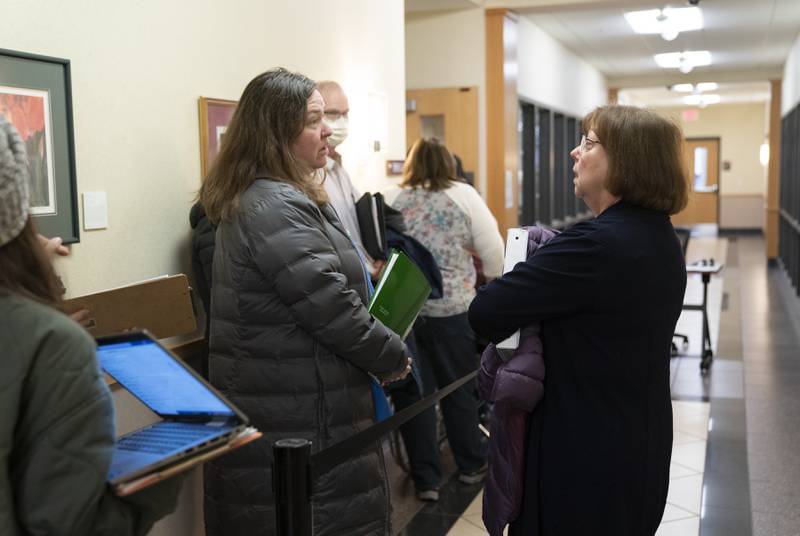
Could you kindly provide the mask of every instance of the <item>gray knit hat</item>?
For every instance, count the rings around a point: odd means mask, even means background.
[[[26,225],[29,213],[29,180],[26,149],[16,130],[4,116],[0,113],[0,248],[17,237]]]

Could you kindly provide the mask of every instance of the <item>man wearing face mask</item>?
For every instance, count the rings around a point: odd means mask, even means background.
[[[342,165],[341,155],[337,152],[337,148],[346,138],[348,134],[348,123],[349,105],[347,97],[339,84],[334,81],[321,81],[317,86],[325,102],[324,121],[333,132],[328,139],[329,154],[326,167],[326,176],[324,187],[329,197],[329,201],[336,211],[344,228],[348,231],[351,239],[364,260],[373,278],[376,278],[383,263],[371,258],[364,248],[355,208],[355,203],[360,199],[360,194],[353,185],[347,172]]]
[[[349,105],[347,97],[339,84],[333,81],[324,81],[316,83],[325,103],[324,120],[332,132],[328,139],[329,154],[327,161],[324,186],[329,198],[329,202],[334,208],[356,247],[364,259],[373,278],[377,277],[385,261],[372,259],[364,249],[354,203],[361,197],[342,165],[341,156],[336,149],[347,138]],[[432,407],[399,428],[409,458],[410,472],[419,500],[436,501],[439,497],[439,487],[442,476],[439,460],[435,410]],[[403,381],[392,383],[388,388],[397,412],[421,399],[422,391],[416,370]],[[417,356],[416,347],[413,337],[409,336],[405,341],[412,355]]]

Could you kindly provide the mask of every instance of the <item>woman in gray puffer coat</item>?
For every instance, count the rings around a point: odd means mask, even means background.
[[[271,482],[272,444],[282,438],[310,439],[314,453],[371,426],[375,418],[368,373],[389,381],[408,373],[408,354],[402,339],[368,314],[368,285],[361,260],[312,173],[326,164],[326,141],[331,132],[323,123],[324,102],[311,79],[277,68],[257,76],[247,86],[227,130],[221,150],[199,193],[211,223],[218,225],[213,266],[210,337],[210,376],[212,383],[244,411],[265,438],[206,465],[205,514],[207,535],[275,534],[274,499]],[[318,535],[386,535],[391,533],[389,488],[382,451],[378,443],[314,481],[312,501],[314,533]]]

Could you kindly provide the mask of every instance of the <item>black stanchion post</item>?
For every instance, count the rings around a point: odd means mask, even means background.
[[[312,518],[310,494],[310,468],[311,442],[304,439],[284,439],[276,442],[273,447],[274,462],[273,467],[273,482],[275,495],[276,513],[277,536],[312,536]]]

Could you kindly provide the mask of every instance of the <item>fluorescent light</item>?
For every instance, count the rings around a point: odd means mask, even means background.
[[[694,94],[690,95],[687,95],[682,98],[683,102],[688,105],[694,105],[704,107],[710,104],[716,104],[720,102],[720,96],[717,94]]]
[[[718,88],[718,84],[712,82],[710,83],[703,83],[693,84],[687,83],[675,84],[669,87],[672,91],[684,93],[701,93],[707,91],[713,91]]]
[[[768,165],[770,156],[769,145],[767,141],[761,144],[759,152],[759,158],[761,165],[765,167]]]
[[[666,29],[661,33],[661,37],[666,41],[671,41],[675,40],[678,36],[679,32],[673,29]]]
[[[700,83],[696,84],[696,91],[701,92],[709,91],[713,91],[718,89],[718,84],[716,83],[710,82],[712,83]]]
[[[636,34],[669,34],[681,32],[703,29],[703,19],[701,10],[697,7],[687,7],[683,8],[669,8],[638,11],[624,13],[625,18]],[[663,37],[668,40],[666,36]]]
[[[680,68],[683,66],[689,66],[692,68],[700,66],[705,66],[711,64],[711,55],[709,51],[705,50],[701,51],[688,51],[657,54],[653,56],[659,67],[666,68]]]

